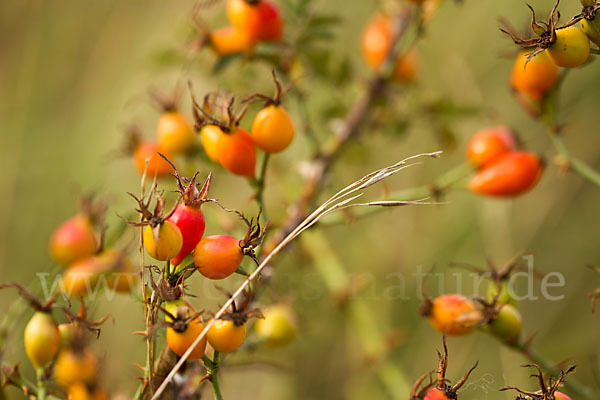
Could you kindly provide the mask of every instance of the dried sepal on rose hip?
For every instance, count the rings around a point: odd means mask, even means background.
[[[239,348],[244,342],[246,335],[246,322],[251,318],[264,318],[261,312],[258,308],[249,309],[252,299],[252,292],[249,290],[244,290],[239,297],[234,300],[231,306],[232,308],[218,318],[210,328],[207,333],[207,338],[208,342],[216,351],[223,352],[232,352]]]
[[[536,369],[537,373],[530,376],[537,378],[540,390],[533,392],[523,390],[517,387],[510,386],[499,389],[503,391],[513,390],[518,392],[519,394],[515,400],[571,400],[571,398],[565,394],[558,391],[563,385],[568,375],[574,372],[576,368],[574,365],[569,367],[565,370],[562,370],[558,378],[553,377],[549,377],[547,383],[544,379],[543,373],[540,367],[535,364],[527,364],[522,367],[532,367]]]
[[[517,308],[513,305],[505,303],[499,303],[498,300],[502,292],[502,285],[498,283],[497,291],[495,296],[491,302],[481,298],[474,299],[481,304],[481,311],[483,316],[479,322],[474,325],[477,327],[481,327],[503,342],[509,345],[517,345],[520,339],[522,328],[522,318],[520,313]]]
[[[521,47],[526,48],[535,48],[528,54],[528,60],[530,60],[538,54],[545,51],[557,66],[568,68],[578,67],[589,59],[590,49],[589,39],[583,31],[574,26],[559,27],[558,23],[560,16],[558,10],[559,0],[558,0],[551,12],[547,21],[536,21],[536,17],[534,9],[528,5],[532,12],[532,19],[531,23],[532,31],[538,37],[527,39],[519,38],[513,33],[506,29],[501,28],[501,31],[510,36],[515,43]]]
[[[210,102],[218,102],[221,96],[205,96],[205,104],[201,107],[197,102],[192,94],[193,113],[195,121],[195,129],[201,133],[201,141],[204,149],[209,158],[214,159],[223,167],[231,173],[251,179],[255,177],[256,151],[255,145],[249,133],[244,128],[240,127],[240,121],[248,107],[244,107],[236,116],[233,110],[235,98],[231,97],[222,104],[210,104]],[[224,110],[224,117],[213,115],[213,111]]]
[[[177,186],[177,191],[181,196],[181,203],[178,203],[173,211],[167,220],[175,224],[181,231],[183,242],[180,252],[171,260],[171,264],[177,266],[190,254],[200,240],[201,240],[205,230],[205,219],[201,209],[201,205],[206,202],[210,186],[212,174],[209,173],[206,180],[199,190],[197,186],[196,179],[199,172],[197,172],[189,179],[180,177],[178,170],[165,156],[164,158],[172,167]]]
[[[158,294],[158,298],[167,304],[172,303],[172,305],[181,304],[187,304],[181,297],[187,294],[192,295],[188,292],[186,292],[185,280],[195,272],[196,268],[192,263],[184,268],[179,267],[167,274],[166,268],[160,268],[154,265],[144,267],[149,271],[150,284],[153,290]],[[158,275],[158,282],[155,281],[155,274]],[[165,308],[170,311],[168,307]]]
[[[411,391],[410,400],[454,400],[458,399],[457,393],[464,385],[477,366],[478,362],[455,384],[452,386],[446,378],[446,373],[448,366],[448,352],[445,335],[443,338],[443,354],[438,351],[438,359],[437,378],[436,382],[432,382],[431,377],[431,372],[420,377],[414,385]],[[429,376],[429,384],[422,385],[425,380]]]
[[[292,143],[295,133],[294,124],[288,112],[281,104],[281,97],[291,88],[291,84],[282,89],[281,85],[274,71],[272,71],[273,79],[276,88],[274,97],[270,97],[260,93],[252,94],[244,100],[245,104],[254,100],[264,100],[264,106],[256,115],[252,125],[251,134],[253,140],[259,148],[268,153],[277,153],[283,151]]]
[[[490,280],[486,289],[485,298],[488,302],[495,301],[500,304],[510,304],[516,306],[518,301],[514,298],[514,293],[509,287],[508,282],[513,272],[527,272],[531,271],[527,267],[523,265],[524,257],[527,253],[519,253],[506,262],[503,266],[498,267],[495,262],[490,259],[487,260],[487,268],[473,265],[468,263],[458,262],[453,262],[449,265],[454,268],[462,268],[475,273]],[[534,276],[539,278],[543,278],[543,273],[533,270]]]
[[[466,335],[474,331],[477,325],[482,320],[482,314],[476,303],[472,300],[460,294],[447,294],[439,296],[433,299],[427,295],[425,288],[426,279],[423,279],[421,290],[422,292],[423,302],[420,308],[420,313],[423,317],[427,318],[432,327],[439,332],[451,336],[461,336]]]
[[[147,200],[140,199],[132,193],[128,193],[138,204],[138,211],[142,217],[142,222],[127,221],[128,224],[139,227],[145,227],[143,234],[143,238],[144,246],[149,255],[160,261],[165,261],[176,257],[181,250],[183,243],[182,233],[175,223],[168,220],[176,209],[174,208],[165,217],[163,214],[165,204],[164,200],[160,194],[154,190]],[[153,197],[157,198],[153,213],[149,208]]]

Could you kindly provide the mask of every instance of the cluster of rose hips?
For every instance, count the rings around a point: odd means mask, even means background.
[[[173,352],[180,357],[185,353],[204,328],[202,312],[197,312],[191,304],[183,299],[183,282],[190,276],[189,272],[195,270],[208,279],[219,280],[229,277],[240,268],[244,257],[248,256],[256,261],[255,248],[261,244],[264,232],[257,219],[248,220],[241,213],[237,212],[247,225],[249,231],[242,240],[229,235],[214,235],[204,237],[205,221],[201,208],[202,204],[217,201],[207,198],[211,180],[210,174],[202,187],[198,190],[195,174],[190,180],[182,179],[173,166],[181,201],[164,217],[164,200],[156,193],[156,205],[152,213],[149,209],[152,196],[146,202],[136,198],[142,218],[141,222],[130,222],[130,224],[143,227],[143,242],[146,252],[155,260],[167,262],[161,278],[159,293],[164,303],[163,309],[167,326],[167,343]],[[258,316],[263,319],[263,314],[256,310],[246,310],[252,297],[248,295],[246,300],[239,304],[234,301],[231,309],[212,325],[205,337],[215,351],[228,353],[234,351],[242,345],[246,336],[246,323],[249,318]],[[257,334],[268,343],[278,345],[287,344],[295,335],[294,321],[289,310],[282,306],[278,306],[265,312],[264,319],[256,323]],[[206,340],[202,340],[193,350],[189,360],[201,359],[205,352]],[[184,260],[189,257],[194,261],[191,265],[185,265]]]
[[[138,273],[123,252],[114,249],[98,250],[101,241],[95,234],[90,202],[86,201],[85,210],[61,224],[52,235],[49,244],[51,255],[58,264],[69,266],[63,276],[63,286],[67,292],[62,294],[81,299],[80,313],[75,317],[66,309],[55,304],[53,296],[46,304],[36,299],[26,289],[16,285],[31,301],[36,311],[25,328],[25,349],[28,357],[38,372],[38,378],[47,381],[52,377],[67,393],[68,399],[106,399],[98,384],[99,359],[89,348],[86,334],[106,319],[94,322],[86,321],[84,299],[87,294],[94,291],[98,280],[105,277],[108,288],[121,292],[130,292],[134,287]],[[167,216],[163,218],[164,200],[157,194],[154,212],[148,211],[149,201],[137,200],[142,220],[131,224],[144,227],[143,236],[144,248],[150,256],[159,261],[167,261],[158,292],[162,300],[160,307],[165,313],[166,341],[172,352],[182,357],[204,328],[203,315],[184,299],[183,280],[190,276],[190,269],[197,270],[205,277],[216,280],[228,277],[239,268],[245,255],[255,258],[253,249],[260,243],[264,230],[257,224],[244,218],[249,227],[248,233],[242,241],[227,235],[203,236],[205,226],[204,217],[200,207],[206,201],[214,201],[206,198],[211,180],[210,176],[199,190],[194,177],[189,180],[181,179],[175,169],[175,174],[181,200]],[[260,317],[255,326],[256,340],[272,347],[284,346],[292,341],[296,335],[296,319],[290,306],[276,303],[262,311],[247,309],[253,296],[247,295],[242,302],[236,300],[229,311],[216,320],[203,341],[195,347],[189,359],[194,360],[204,357],[207,341],[214,351],[229,353],[240,347],[246,339],[246,321],[252,317]],[[58,324],[52,315],[52,308],[62,308],[70,322]],[[17,385],[19,373],[17,368],[7,372],[7,382]],[[194,262],[185,268],[180,264],[190,255]],[[44,398],[45,393],[37,393],[38,398]],[[128,273],[125,280],[121,273]],[[34,389],[23,387],[26,392]]]
[[[507,127],[493,127],[481,130],[472,137],[467,146],[466,157],[478,170],[477,174],[471,178],[469,186],[472,191],[483,195],[508,197],[520,195],[533,187],[538,182],[543,170],[543,165],[538,155],[532,152],[517,150],[517,141],[513,133]]]
[[[470,269],[491,278],[485,298],[469,298],[459,294],[445,294],[432,299],[423,290],[424,302],[421,308],[421,314],[426,317],[433,328],[444,335],[444,355],[440,355],[437,384],[430,380],[428,385],[421,387],[428,374],[424,375],[416,382],[411,394],[411,400],[444,400],[457,399],[457,391],[466,381],[475,366],[454,386],[447,385],[445,378],[445,370],[447,366],[447,352],[445,340],[446,336],[461,336],[470,334],[479,328],[493,336],[510,347],[529,346],[521,337],[522,319],[516,299],[512,296],[508,283],[510,275],[513,271],[520,269],[519,261],[515,258],[499,270],[490,262],[490,272],[468,265],[464,266]],[[574,366],[564,371],[557,378],[552,377],[545,383],[541,369],[536,365],[526,365],[537,368],[537,376],[541,389],[537,392],[526,391],[515,387],[506,387],[499,390],[515,390],[520,393],[516,400],[572,400],[568,396],[558,391],[563,384],[566,376],[575,370]]]
[[[256,146],[268,154],[278,153],[286,149],[293,141],[295,134],[294,125],[288,111],[281,105],[281,98],[287,89],[283,89],[274,75],[276,90],[274,97],[254,93],[243,101],[247,104],[256,100],[264,100],[264,106],[256,115],[252,123],[250,132],[240,126],[240,120],[244,116],[246,108],[237,116],[232,111],[234,99],[223,99],[218,95],[213,93],[206,96],[202,105],[197,104],[194,99],[194,111],[195,123],[194,128],[186,122],[183,116],[173,106],[169,106],[159,120],[157,128],[158,142],[143,142],[137,146],[134,155],[134,163],[140,174],[146,172],[148,176],[167,176],[172,170],[172,165],[168,160],[175,156],[188,153],[196,148],[196,139],[194,129],[200,133],[200,142],[208,159],[220,165],[231,173],[251,179],[255,178],[257,155]],[[192,202],[201,202],[203,199],[187,199]],[[187,204],[192,208],[199,205]]]
[[[251,179],[255,178],[256,160],[256,146],[267,154],[278,153],[286,149],[293,141],[295,134],[294,125],[288,112],[281,104],[281,96],[286,90],[282,88],[274,74],[276,90],[274,97],[270,97],[262,94],[254,94],[243,100],[247,104],[255,100],[264,100],[264,106],[256,115],[252,123],[250,132],[240,126],[240,120],[244,115],[245,109],[237,116],[233,115],[233,98],[229,99],[223,111],[219,113],[218,99],[213,99],[210,95],[206,97],[202,106],[194,102],[195,127],[200,131],[200,138],[204,151],[210,160],[219,164],[231,173]]]
[[[529,39],[522,39],[510,31],[503,29],[517,44],[525,49],[518,56],[514,64],[510,81],[519,99],[530,108],[533,104],[538,110],[544,97],[556,86],[559,80],[559,67],[566,68],[575,68],[587,62],[590,56],[590,41],[598,46],[600,42],[600,24],[597,14],[600,5],[594,0],[581,0],[583,7],[582,12],[563,26],[558,26],[560,13],[557,11],[558,1],[551,12],[548,21],[536,21],[535,13],[532,8],[532,31],[536,37]],[[575,26],[580,21],[580,27]]]
[[[231,25],[220,28],[215,30],[208,35],[208,42],[216,54],[221,56],[230,54],[243,53],[250,53],[258,42],[273,42],[278,41],[282,38],[284,26],[280,12],[276,5],[266,0],[227,0],[226,8],[227,16]]]
[[[99,385],[99,371],[100,363],[98,358],[87,345],[90,332],[99,334],[99,326],[109,317],[107,316],[96,321],[86,321],[86,310],[83,301],[77,315],[73,314],[70,310],[57,304],[53,296],[44,303],[26,288],[18,284],[2,284],[0,288],[15,288],[30,304],[36,310],[26,325],[24,332],[24,343],[26,354],[37,372],[37,387],[21,375],[17,364],[13,367],[4,366],[2,371],[4,376],[3,385],[13,385],[22,390],[25,395],[34,397],[38,399],[55,398],[61,392],[47,386],[46,381],[53,377],[61,390],[66,391],[68,400],[81,400],[85,399],[104,400],[108,398]],[[58,324],[52,314],[53,309],[59,309],[67,317],[68,322]]]

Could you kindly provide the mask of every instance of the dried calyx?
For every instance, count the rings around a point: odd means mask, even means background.
[[[518,253],[501,267],[497,267],[495,263],[490,259],[487,260],[488,268],[482,268],[466,263],[460,263],[454,262],[449,265],[454,268],[462,268],[472,272],[474,272],[484,277],[489,277],[494,282],[500,282],[508,280],[513,272],[527,272],[531,271],[527,267],[523,265],[523,257],[532,253]],[[543,277],[544,275],[534,271],[534,275]]]
[[[595,0],[591,0],[589,5],[584,5],[581,14],[580,14],[572,19],[576,22],[582,19],[585,19],[591,21],[595,19],[597,11],[600,9],[600,4],[596,3]]]
[[[142,226],[151,226],[156,238],[158,235],[158,230],[161,224],[173,214],[175,207],[165,216],[163,216],[165,206],[165,202],[160,193],[153,189],[152,193],[154,196],[150,195],[146,200],[140,199],[132,193],[128,192],[128,193],[138,204],[136,211],[140,213],[142,217],[142,221],[139,222],[135,221],[126,221],[130,225],[139,227]],[[150,206],[153,197],[156,197],[156,202],[154,211],[150,211]]]
[[[196,131],[200,131],[204,126],[211,125],[219,127],[224,133],[228,134],[236,130],[247,109],[247,103],[236,115],[233,109],[235,101],[235,97],[229,97],[224,93],[217,93],[213,92],[205,95],[202,106],[199,105],[193,93],[190,81],[189,86],[192,103],[192,111],[195,122],[194,127]]]
[[[85,329],[95,334],[98,339],[102,330],[98,327],[111,317],[108,314],[96,320],[87,320],[87,310],[84,301],[81,299],[79,311],[74,315],[70,310],[61,306],[56,307],[60,308],[65,314],[70,323],[77,327],[77,334],[72,338],[73,342],[72,345],[83,347],[85,343],[83,333]]]
[[[470,375],[478,365],[478,361],[456,384],[451,385],[446,378],[446,373],[448,365],[448,352],[445,335],[443,338],[443,354],[438,351],[438,357],[439,361],[437,371],[437,378],[435,382],[432,380],[433,371],[423,375],[414,383],[410,396],[410,400],[423,400],[431,390],[443,393],[448,399],[457,399],[457,393],[466,383]],[[430,381],[424,385],[423,384],[428,377]]]
[[[556,395],[559,389],[563,384],[567,376],[575,371],[576,367],[575,365],[569,367],[565,370],[561,370],[559,377],[557,378],[550,376],[546,382],[541,368],[535,364],[527,364],[522,367],[534,367],[538,372],[530,376],[537,378],[541,390],[535,392],[531,392],[523,390],[517,387],[510,386],[499,389],[502,391],[513,390],[518,392],[519,396],[514,400],[556,400]]]
[[[219,319],[227,321],[231,321],[237,326],[242,326],[251,318],[258,318],[260,319],[265,318],[259,308],[249,308],[252,301],[252,292],[250,288],[241,292],[234,300],[231,305],[231,309],[220,316]],[[232,294],[222,291],[225,293],[231,298]]]
[[[198,190],[196,179],[199,172],[198,170],[191,178],[181,177],[175,165],[165,156],[161,153],[158,154],[170,164],[174,171],[172,174],[175,177],[177,185],[177,189],[175,192],[179,193],[184,204],[191,207],[198,207],[203,203],[212,200],[207,200],[207,198],[210,187],[212,177],[212,173],[209,173],[202,187]]]
[[[558,7],[560,0],[558,0],[552,10],[547,21],[536,21],[536,13],[532,6],[528,5],[532,13],[531,28],[536,37],[532,38],[521,38],[506,28],[500,28],[501,31],[509,36],[514,42],[514,43],[523,48],[535,48],[528,56],[527,61],[529,62],[533,57],[551,46],[555,43],[557,38],[556,33],[556,29],[559,29],[558,24],[560,17],[560,12],[558,11]]]
[[[177,110],[178,100],[180,97],[180,85],[178,85],[174,88],[173,94],[168,94],[161,92],[154,88],[150,89],[149,92],[151,100],[164,112],[172,112]]]
[[[192,272],[195,268],[187,267],[180,271],[175,272],[167,278],[165,278],[165,271],[155,266],[149,266],[150,274],[150,283],[153,289],[159,296],[162,301],[167,302],[177,300],[184,294],[185,290],[184,282],[187,274]],[[153,271],[159,274],[158,284],[154,281]]]
[[[107,315],[97,320],[88,320],[85,304],[82,298],[79,310],[75,315],[70,309],[70,302],[68,308],[56,303],[56,295],[54,295],[45,301],[43,301],[29,289],[17,283],[7,283],[5,284],[0,284],[0,289],[6,289],[11,288],[16,289],[21,296],[26,300],[35,311],[48,313],[55,309],[57,309],[64,313],[69,322],[73,324],[82,330],[88,330],[94,333],[99,337],[101,329],[97,327],[106,321],[111,315]]]
[[[256,218],[253,217],[249,220],[245,217],[243,213],[236,211],[236,212],[249,228],[245,236],[240,242],[239,244],[243,255],[250,256],[258,265],[258,262],[255,250],[263,241],[267,228],[260,225],[260,217],[262,210],[260,210]]]
[[[164,308],[160,306],[158,308],[171,318],[165,324],[171,328],[175,331],[179,333],[185,332],[187,328],[189,323],[197,319],[203,322],[202,318],[202,314],[205,310],[196,311],[188,303],[188,306],[182,306],[177,308],[176,315],[173,314]]]
[[[79,202],[79,210],[81,214],[89,218],[92,224],[100,224],[103,222],[107,209],[107,205],[101,201],[96,201],[93,194],[87,194],[80,197]]]
[[[272,70],[272,74],[273,80],[275,87],[275,93],[273,97],[268,96],[264,94],[259,93],[255,93],[245,98],[241,103],[250,103],[257,100],[261,100],[264,101],[264,107],[271,105],[277,106],[281,104],[282,96],[290,90],[294,82],[292,82],[284,88],[282,88],[281,84],[277,78],[276,74],[274,70]]]

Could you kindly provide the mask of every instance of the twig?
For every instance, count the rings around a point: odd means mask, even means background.
[[[145,373],[144,379],[140,384],[134,398],[137,400],[141,399],[144,395],[145,390],[149,388],[152,393],[152,381],[154,365],[155,349],[154,336],[152,332],[152,328],[156,321],[156,314],[152,312],[154,300],[154,291],[152,288],[150,302],[148,298],[148,287],[145,281],[145,257],[143,237],[144,227],[140,226],[139,236],[140,272],[141,287],[143,299],[144,309],[145,335],[147,350],[146,348]],[[147,160],[144,172],[140,181],[141,190],[140,200],[144,202],[145,196],[145,190],[148,165]],[[156,175],[151,187],[154,188],[156,184]],[[143,216],[140,216],[140,222],[143,221]]]
[[[366,116],[371,109],[375,101],[384,92],[389,79],[391,68],[397,57],[397,44],[409,27],[413,13],[411,7],[405,7],[397,17],[397,28],[392,40],[386,59],[386,73],[376,73],[369,82],[365,93],[348,112],[337,133],[328,147],[316,155],[310,164],[311,175],[305,184],[299,199],[292,207],[287,220],[272,239],[273,244],[278,243],[285,237],[308,215],[306,211],[310,206],[323,186],[327,174],[345,146],[358,135]],[[267,246],[271,248],[275,246]]]
[[[438,158],[442,152],[435,152],[415,155],[390,166],[370,173],[339,191],[320,206],[301,222],[268,254],[264,258],[254,272],[248,277],[243,282],[213,317],[183,355],[154,394],[153,400],[159,399],[161,394],[195,348],[205,336],[208,331],[214,324],[226,311],[237,297],[241,294],[269,263],[272,258],[304,231],[317,223],[319,219],[344,207],[351,206],[353,201],[362,196],[365,190],[377,183],[399,172],[412,165],[408,162],[420,157],[431,157]]]

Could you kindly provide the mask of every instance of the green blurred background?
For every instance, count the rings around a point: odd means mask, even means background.
[[[546,155],[549,166],[535,191],[514,200],[490,200],[460,190],[450,194],[443,204],[390,210],[351,224],[323,230],[346,269],[354,275],[368,270],[377,278],[371,289],[361,294],[378,327],[396,342],[388,357],[412,381],[436,365],[441,339],[417,313],[419,302],[410,274],[419,266],[446,271],[450,261],[465,261],[483,265],[488,256],[500,264],[522,250],[533,251],[536,269],[564,273],[567,286],[556,290],[565,300],[523,302],[524,330],[537,332],[534,348],[554,362],[569,358],[579,365],[576,378],[593,386],[590,357],[598,352],[600,324],[591,311],[586,293],[600,285],[600,276],[584,266],[600,264],[598,247],[600,190],[575,175],[562,173],[552,162],[555,155],[543,126],[529,118],[514,100],[507,85],[514,49],[497,28],[500,15],[508,18],[518,27],[525,27],[530,16],[523,0],[467,1],[461,7],[446,0],[418,48],[421,68],[418,82],[393,106],[398,121],[365,130],[359,143],[352,144],[335,167],[325,192],[329,193],[365,173],[417,153],[445,149],[442,159],[426,161],[386,183],[390,190],[428,184],[440,174],[463,161],[464,144],[475,131],[490,124],[504,123],[516,128],[527,147]],[[217,76],[210,73],[215,57],[205,49],[185,68],[164,55],[185,49],[192,1],[61,1],[25,0],[0,2],[0,188],[0,276],[2,281],[34,282],[36,273],[51,269],[46,243],[54,227],[74,213],[77,195],[92,190],[110,203],[108,224],[119,224],[115,212],[125,214],[134,206],[124,191],[139,191],[139,177],[126,157],[120,156],[124,128],[134,121],[149,138],[153,136],[158,114],[149,103],[148,88],[170,91],[176,83],[192,79],[196,93],[225,88],[242,97],[250,92],[271,90],[268,65],[233,63]],[[343,311],[336,307],[307,255],[297,247],[276,260],[274,284],[263,301],[292,299],[300,318],[300,338],[287,349],[235,354],[227,360],[232,364],[246,360],[271,360],[286,366],[282,371],[261,363],[223,369],[222,382],[226,399],[342,399],[387,398],[371,363],[365,362],[365,354]],[[362,28],[377,6],[376,2],[320,0],[314,2],[315,11],[338,14],[342,18],[329,45],[333,63],[349,59],[354,83],[342,88],[308,77],[303,86],[309,111],[319,123],[315,130],[322,140],[330,135],[336,120],[321,124],[321,108],[350,105],[362,88],[368,73],[360,57],[359,39]],[[126,295],[92,305],[96,315],[111,314],[115,319],[105,324],[100,340],[93,345],[104,360],[103,382],[113,396],[131,397],[137,384],[135,363],[143,363],[145,344],[130,332],[144,328],[140,305]],[[450,340],[450,379],[458,379],[477,359],[481,362],[460,399],[510,399],[512,395],[494,391],[507,384],[534,388],[520,365],[527,361],[482,333]],[[600,75],[597,62],[571,73],[561,95],[560,121],[566,123],[565,138],[573,153],[600,169],[600,140],[597,127]],[[291,150],[274,158],[269,170],[266,202],[271,219],[279,223],[301,188],[300,164],[310,156],[307,142],[301,131]],[[254,211],[247,182],[202,163],[201,172],[215,171],[212,194],[229,206]],[[32,374],[23,352],[21,332],[29,314],[19,315],[4,354],[5,362],[22,361],[24,372]],[[382,295],[390,283],[385,276],[398,270],[406,275],[410,300],[386,300]],[[443,101],[479,112],[440,117],[427,115],[422,106]],[[218,300],[202,304],[202,292],[216,290],[195,275],[191,285],[201,297],[194,302],[214,308]],[[222,3],[204,16],[212,28],[226,23]],[[215,209],[209,209],[207,234],[218,233],[224,217]],[[0,293],[0,315],[6,312],[15,292]],[[563,15],[575,15],[580,4],[570,0],[561,7]],[[551,4],[550,0],[530,2],[545,15]],[[455,137],[455,146],[446,146],[440,132]],[[297,124],[301,125],[296,103],[288,105]],[[232,277],[222,285],[232,289],[241,279]],[[182,106],[189,118],[190,108],[186,93]],[[19,399],[17,391],[9,388],[8,394]],[[444,289],[449,292],[456,289],[451,282]],[[188,172],[195,166],[181,166]]]

